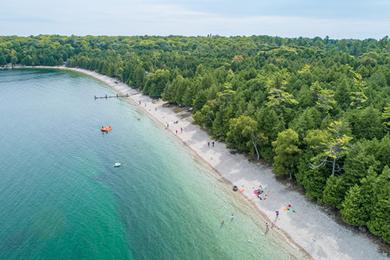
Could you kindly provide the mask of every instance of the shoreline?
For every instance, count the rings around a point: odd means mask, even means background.
[[[260,215],[263,221],[271,223],[274,218],[276,209],[281,213],[273,231],[295,249],[308,258],[315,259],[389,259],[378,251],[378,246],[361,234],[357,234],[337,223],[319,208],[319,206],[309,201],[302,195],[276,180],[269,167],[258,163],[249,162],[242,154],[231,154],[223,143],[216,142],[215,147],[208,147],[207,142],[211,140],[206,132],[197,125],[192,124],[192,117],[190,113],[173,111],[176,107],[165,107],[162,100],[155,101],[116,79],[90,71],[77,68],[42,66],[14,66],[15,69],[23,68],[42,69],[57,69],[77,72],[94,78],[106,84],[120,94],[130,94],[126,100],[130,101],[154,121],[164,128],[169,122],[169,132],[177,137],[184,145],[188,147],[195,157],[211,168],[227,184],[238,186],[243,197]],[[269,196],[268,200],[259,200],[253,194],[253,188],[263,185],[265,191]],[[290,203],[296,212],[295,214],[285,210]],[[183,127],[183,134],[179,129]],[[178,124],[172,123],[179,120]],[[180,117],[185,114],[184,118]]]

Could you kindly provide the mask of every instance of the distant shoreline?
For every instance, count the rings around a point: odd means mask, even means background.
[[[177,136],[196,156],[212,168],[227,182],[237,186],[244,191],[241,192],[248,201],[257,209],[264,221],[271,223],[276,210],[280,211],[280,218],[276,224],[276,232],[293,247],[302,253],[303,257],[317,259],[338,259],[342,258],[367,259],[388,259],[375,250],[376,245],[366,237],[361,236],[350,231],[344,227],[336,223],[322,212],[312,203],[307,201],[304,196],[293,191],[276,181],[269,167],[249,162],[243,155],[232,155],[223,143],[217,143],[216,148],[208,148],[207,142],[210,138],[205,131],[198,126],[192,124],[191,117],[182,118],[171,108],[162,107],[165,103],[161,101],[155,101],[113,78],[99,74],[95,72],[77,68],[70,68],[62,66],[16,66],[15,69],[23,68],[40,69],[57,69],[78,72],[92,77],[103,82],[121,94],[129,94],[129,100],[147,113],[149,117],[164,127],[167,121],[170,125],[169,129],[172,134]],[[270,200],[259,202],[253,195],[252,189],[260,184],[270,193]],[[283,212],[283,208],[291,203],[298,214]],[[176,133],[180,128],[184,129],[183,133]],[[171,123],[179,120],[177,126]]]

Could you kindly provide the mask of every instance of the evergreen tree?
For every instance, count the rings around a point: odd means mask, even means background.
[[[247,152],[252,155],[256,154],[257,158],[259,159],[257,135],[257,122],[251,117],[244,115],[239,116],[239,117],[231,119],[229,125],[229,132],[228,130],[226,141],[230,147],[234,147],[241,152]]]
[[[371,232],[376,235],[382,238],[385,242],[390,243],[390,167],[385,167],[382,173],[378,178],[375,189],[373,209],[372,208],[370,220],[368,223],[368,227]]]
[[[382,119],[384,123],[385,126],[389,128],[390,128],[390,104],[389,104],[387,105],[386,105],[382,114]]]
[[[274,160],[274,170],[275,174],[280,176],[289,175],[290,180],[296,170],[298,161],[299,155],[301,151],[298,146],[299,144],[299,139],[298,135],[295,131],[291,129],[287,129],[279,133],[277,139],[272,144],[274,148],[275,153]]]
[[[384,127],[382,123],[380,111],[372,107],[368,107],[361,110],[354,110],[348,114],[347,120],[352,129],[352,134],[357,138],[373,139],[374,138],[380,139],[384,136],[385,130],[384,132]]]
[[[357,226],[365,226],[370,219],[370,217],[373,207],[375,190],[376,190],[377,175],[374,169],[371,166],[366,177],[362,179],[360,186],[356,185],[351,188],[348,192],[342,205],[341,211],[341,215],[344,221],[352,225]]]
[[[277,139],[277,134],[283,130],[284,130],[284,121],[272,108],[268,107],[264,107],[256,112],[256,119],[258,123],[258,127],[259,131],[261,151],[260,150],[261,157],[270,162],[272,161],[273,155],[272,142]]]
[[[366,220],[364,219],[365,215],[364,214],[366,213],[362,204],[363,198],[362,190],[361,190],[360,186],[356,185],[349,189],[349,190],[343,203],[342,202],[341,215],[342,217],[345,222],[351,225],[358,226],[363,226],[366,224]]]

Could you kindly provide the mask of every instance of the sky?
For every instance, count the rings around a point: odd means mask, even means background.
[[[47,34],[76,35],[203,35],[209,34],[230,36],[235,35],[265,35],[289,37],[323,37],[327,36],[338,39],[343,38],[374,38],[379,39],[390,34],[390,0],[256,0],[127,0],[20,0],[16,1],[8,0],[0,0],[0,35],[28,35]]]

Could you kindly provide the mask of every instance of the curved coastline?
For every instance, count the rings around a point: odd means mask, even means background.
[[[303,258],[316,259],[388,259],[385,255],[380,253],[376,245],[365,236],[354,233],[336,222],[318,208],[318,206],[310,202],[302,195],[277,182],[269,167],[263,165],[249,162],[243,155],[232,155],[223,143],[217,143],[215,148],[208,148],[207,143],[210,138],[206,132],[196,125],[192,124],[192,117],[188,114],[176,113],[172,108],[164,107],[165,102],[161,101],[156,102],[127,85],[107,76],[102,75],[95,72],[77,68],[42,66],[29,67],[23,66],[17,68],[61,69],[81,73],[103,82],[121,94],[129,94],[127,100],[136,105],[152,119],[162,127],[169,123],[169,132],[177,137],[183,144],[187,146],[195,157],[208,166],[228,184],[237,185],[242,190],[241,194],[260,215],[264,221],[270,223],[275,215],[275,210],[279,210],[281,214],[273,232],[286,241],[301,253]],[[271,196],[267,202],[260,201],[253,196],[252,188],[261,184]],[[292,204],[297,213],[288,213],[283,210],[287,204]],[[175,133],[179,128],[183,128],[183,133]],[[178,124],[171,123],[179,120]]]

